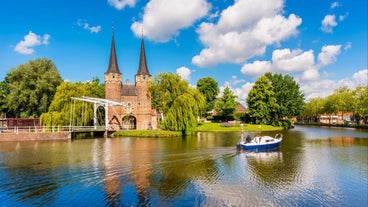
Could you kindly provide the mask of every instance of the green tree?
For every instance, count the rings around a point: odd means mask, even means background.
[[[266,73],[265,75],[271,83],[274,92],[277,103],[279,106],[276,113],[273,119],[278,120],[285,118],[285,117],[290,118],[298,115],[302,112],[304,104],[304,94],[300,90],[299,86],[291,76],[287,75],[283,76],[282,74],[278,74]]]
[[[353,110],[353,91],[347,87],[345,86],[346,87],[342,87],[336,90],[335,93],[337,96],[337,106],[338,112],[342,112],[342,118],[344,121],[344,114],[349,111],[352,112]]]
[[[149,88],[152,98],[152,106],[163,114],[163,119],[161,123],[161,127],[166,130],[175,131],[181,131],[184,135],[194,133],[197,123],[197,118],[199,117],[205,106],[205,97],[196,89],[191,88],[186,81],[182,80],[180,76],[172,73],[160,73],[155,76]]]
[[[233,94],[233,93],[229,87],[226,87],[222,96],[216,103],[216,109],[221,115],[225,117],[226,121],[228,120],[228,117],[234,113],[236,109],[238,103],[236,101],[237,96]]]
[[[9,95],[8,89],[7,89],[5,81],[1,81],[0,84],[0,116],[2,113],[6,113],[6,107],[5,105],[6,101],[6,97],[8,93]]]
[[[47,113],[43,113],[40,118],[41,120],[41,124],[45,126],[67,126],[71,124],[76,126],[91,125],[93,124],[93,103],[84,103],[81,101],[77,101],[73,102],[70,97],[79,97],[86,96],[100,98],[104,98],[104,85],[100,83],[98,78],[94,78],[93,81],[70,83],[72,82],[63,82],[57,89],[56,93]],[[74,120],[70,120],[72,115]],[[73,123],[69,122],[73,121]]]
[[[4,81],[0,87],[1,88],[0,92],[2,97],[1,106],[0,108],[6,113],[8,117],[19,117],[23,118],[30,117],[39,117],[44,112],[46,112],[54,96],[57,87],[62,81],[59,73],[54,63],[48,59],[40,59],[32,60],[24,64],[19,65],[18,67],[10,70],[7,74]]]
[[[206,115],[206,113],[213,110],[215,105],[215,101],[217,96],[219,93],[219,89],[218,84],[215,79],[214,79],[211,77],[206,77],[198,80],[197,85],[197,89],[204,95],[206,99],[206,103],[205,110],[203,114],[204,115]]]
[[[366,124],[368,120],[368,86],[358,86],[353,92],[353,100],[351,101],[347,100],[348,104],[352,104],[354,113],[354,115],[357,119],[359,124],[359,120],[362,119],[363,119],[364,123]]]
[[[324,113],[326,113],[329,117],[329,124],[331,124],[331,119],[333,114],[337,113],[339,111],[338,106],[338,95],[336,93],[332,93],[334,94],[329,95],[326,99],[324,106]]]
[[[248,106],[249,114],[258,120],[258,121],[271,120],[272,117],[276,117],[273,114],[277,113],[279,106],[277,102],[273,88],[270,82],[266,76],[262,76],[257,79],[257,80],[250,91],[249,90],[248,96],[246,100]]]
[[[324,112],[324,107],[326,99],[318,97],[310,99],[310,101],[304,105],[304,108],[301,114],[301,116],[309,122],[317,122],[318,120],[317,121],[318,116]]]

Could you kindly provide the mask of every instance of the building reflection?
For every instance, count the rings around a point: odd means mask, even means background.
[[[121,146],[117,143],[112,143],[112,139],[105,139],[103,146],[104,147],[103,154],[103,172],[104,188],[106,196],[105,197],[108,206],[121,206],[120,194],[123,189],[123,185],[120,181],[120,176],[116,173],[116,169],[117,170],[125,164],[123,159],[120,159],[120,154],[118,153]]]
[[[150,178],[153,172],[153,168],[152,164],[156,162],[154,162],[155,157],[151,156],[158,150],[158,143],[156,139],[135,139],[131,146],[130,150],[132,166],[132,172],[134,172],[133,177],[134,182],[136,186],[136,190],[139,202],[137,206],[145,206],[149,204],[150,194]]]
[[[155,157],[153,156],[158,147],[157,139],[106,139],[104,145],[104,164],[103,162],[104,169],[103,176],[104,180],[105,198],[107,202],[107,206],[121,206],[123,201],[126,203],[126,201],[131,199],[124,198],[125,196],[135,196],[137,199],[136,203],[133,201],[132,205],[143,206],[149,205],[150,199],[150,179],[153,170],[152,167]],[[135,191],[134,195],[130,192],[134,189]]]

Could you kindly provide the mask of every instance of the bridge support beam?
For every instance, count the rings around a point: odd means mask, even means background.
[[[100,106],[104,107],[105,111],[105,125],[106,133],[109,129],[109,119],[108,114],[109,116],[108,110],[109,106],[122,106],[126,105],[122,102],[117,102],[105,99],[100,98],[96,98],[84,96],[81,98],[71,97],[72,100],[76,100],[83,101],[87,102],[94,103],[94,118],[93,122],[94,124],[94,128],[97,129],[97,121],[98,123],[97,111]],[[71,122],[71,126],[73,125]],[[70,121],[73,122],[73,120]]]

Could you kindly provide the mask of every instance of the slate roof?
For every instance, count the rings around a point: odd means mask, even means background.
[[[114,39],[114,35],[112,35],[111,48],[110,54],[109,65],[106,73],[117,73],[121,74],[119,70],[118,64],[116,56],[115,43]]]
[[[122,87],[122,94],[120,95],[125,96],[137,96],[136,88],[135,85],[125,84],[123,84]]]
[[[146,61],[146,56],[145,52],[144,41],[142,37],[141,43],[140,58],[138,70],[137,75],[150,75],[150,73],[149,73]]]

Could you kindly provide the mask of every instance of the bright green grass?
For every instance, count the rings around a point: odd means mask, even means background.
[[[220,123],[207,123],[200,125],[197,127],[197,131],[210,131],[217,132],[236,131],[241,131],[241,125],[237,124],[236,124],[232,126],[221,126]],[[273,131],[282,130],[282,127],[276,127],[269,125],[263,125],[247,124],[243,124],[243,131]]]
[[[123,131],[118,131],[113,134],[114,137],[178,137],[182,136],[181,133],[182,132],[165,131],[161,130],[121,130]]]
[[[121,130],[123,131],[118,131],[113,134],[114,137],[162,137],[160,138],[169,137],[178,137],[182,136],[181,132],[177,132],[160,130]],[[233,131],[240,132],[241,130],[241,125],[237,124],[236,124],[232,126],[222,126],[218,123],[204,123],[206,124],[202,124],[197,127],[196,131],[209,132],[226,132]],[[244,132],[249,131],[273,131],[282,130],[282,127],[275,127],[268,125],[260,125],[248,124],[244,124],[243,126],[243,130]]]

